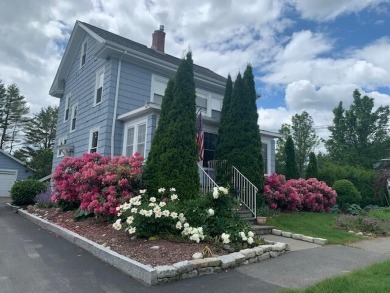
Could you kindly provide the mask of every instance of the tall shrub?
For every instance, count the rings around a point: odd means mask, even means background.
[[[227,112],[222,115],[226,115],[221,126],[220,132],[223,136],[218,140],[217,147],[217,157],[221,160],[227,160],[229,166],[234,166],[239,170],[257,187],[261,190],[263,189],[264,180],[262,174],[264,174],[263,165],[263,161],[261,151],[261,140],[259,126],[257,123],[258,117],[256,103],[256,94],[253,74],[251,66],[247,65],[243,78],[239,72],[235,81],[231,98],[231,104],[225,108]],[[230,86],[228,80],[225,96],[229,96]]]
[[[299,178],[299,174],[295,158],[295,150],[293,141],[291,136],[288,136],[285,146],[285,160],[286,158],[285,167],[285,175],[287,180],[291,179],[295,179]]]
[[[317,178],[318,174],[318,170],[317,163],[316,155],[312,151],[309,155],[309,162],[306,171],[305,177],[306,179],[311,178]]]
[[[182,200],[193,198],[199,193],[199,179],[197,163],[198,155],[197,145],[195,140],[196,134],[196,107],[195,102],[196,98],[193,68],[192,53],[187,53],[186,57],[180,63],[174,81],[172,102],[167,103],[165,111],[170,122],[165,126],[161,125],[166,130],[162,130],[166,136],[166,143],[159,156],[152,154],[151,162],[147,162],[147,184],[155,185],[158,184],[162,187],[168,188],[174,186],[182,196]],[[160,143],[158,141],[153,140],[152,145]],[[151,185],[147,189],[154,190]],[[157,159],[159,162],[152,162]],[[153,145],[152,148],[157,148]]]

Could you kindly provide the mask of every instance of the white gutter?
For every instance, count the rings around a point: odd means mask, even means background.
[[[121,70],[121,66],[123,55],[127,52],[125,51],[124,51],[120,59],[119,58],[117,77],[116,87],[115,98],[114,109],[112,125],[111,138],[111,157],[115,156],[114,155],[114,147],[115,129],[116,125],[118,100],[119,96],[119,87]]]

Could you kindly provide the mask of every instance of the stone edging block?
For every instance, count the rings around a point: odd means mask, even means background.
[[[9,207],[18,212],[21,216],[42,227],[62,237],[87,251],[103,261],[115,267],[130,276],[151,285],[169,282],[180,279],[195,277],[207,274],[219,273],[223,270],[239,266],[262,261],[272,257],[276,257],[290,249],[287,244],[279,242],[266,241],[267,244],[233,253],[216,257],[195,260],[181,261],[171,265],[167,265],[152,267],[138,262],[119,254],[80,235],[59,226],[17,207],[8,204]]]
[[[277,229],[272,229],[272,234],[275,235],[302,241],[313,243],[320,245],[324,245],[327,244],[328,240],[323,238],[318,238],[307,236],[300,234],[295,234],[290,232],[284,231]]]

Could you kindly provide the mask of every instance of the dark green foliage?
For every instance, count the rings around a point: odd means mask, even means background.
[[[219,138],[217,145],[217,159],[228,161],[228,166],[234,166],[250,180],[260,191],[263,189],[264,181],[263,174],[264,174],[262,154],[261,153],[261,140],[259,127],[257,123],[258,117],[256,102],[256,94],[253,74],[251,66],[248,65],[242,78],[239,72],[234,83],[230,107],[228,104],[229,98],[224,102],[223,123],[220,130],[221,138]],[[229,80],[227,81],[227,89],[225,93],[225,97],[230,97],[231,87]]]
[[[37,180],[29,179],[28,180],[20,181],[15,182],[11,189],[10,195],[11,194],[12,203],[16,205],[26,205],[33,204],[35,203],[35,199],[38,194],[44,192],[47,188],[45,184]]]
[[[295,158],[295,150],[293,141],[291,136],[288,136],[285,146],[285,159],[286,157],[285,166],[285,176],[287,180],[292,179],[297,179],[299,178],[299,174]]]
[[[337,180],[333,185],[333,189],[336,191],[337,195],[337,199],[336,201],[339,206],[344,210],[345,210],[352,204],[359,204],[361,199],[361,196],[359,192],[350,180],[342,179],[341,180]]]
[[[35,172],[33,178],[38,179],[40,179],[46,176],[51,174],[52,167],[53,153],[52,149],[48,148],[50,149],[43,149],[36,151],[36,153],[28,164],[29,167],[35,170]]]
[[[374,188],[374,184],[376,176],[374,171],[370,169],[365,169],[361,167],[354,167],[346,165],[339,165],[332,163],[326,162],[319,170],[318,175],[318,179],[326,182],[329,186],[333,185],[335,181],[342,179],[346,179],[352,182],[358,190],[362,196],[361,205],[364,206],[371,204],[375,204],[382,205],[382,197],[376,194]]]
[[[358,90],[353,91],[353,102],[348,110],[344,109],[341,101],[334,111],[333,125],[329,127],[331,135],[328,141],[326,141],[326,146],[331,157],[334,162],[354,166],[360,166],[372,169],[372,165],[380,159],[387,157],[390,150],[390,139],[387,124],[388,126],[390,111],[389,106],[384,106],[378,107],[374,112],[374,99],[367,96],[362,97]]]
[[[220,126],[218,132],[217,142],[216,147],[216,160],[220,161],[225,160],[228,153],[233,147],[231,138],[228,129],[230,118],[229,116],[233,92],[233,83],[230,75],[228,75],[223,102],[221,113]],[[226,168],[227,164],[220,163],[217,167],[217,182],[221,185],[229,185],[230,181],[231,172],[230,174],[230,168]]]
[[[52,107],[50,106],[46,108],[41,108],[40,112],[34,113],[33,117],[28,119],[24,129],[25,135],[24,140],[24,144],[23,148],[18,152],[22,153],[17,155],[34,159],[35,155],[40,157],[36,160],[42,160],[42,154],[40,154],[40,151],[45,150],[52,149],[54,145],[58,113],[58,107]],[[36,167],[31,168],[37,169]],[[45,174],[47,175],[51,173]],[[41,178],[45,176],[39,177]]]
[[[182,208],[184,214],[188,222],[193,227],[204,227],[204,233],[212,237],[219,237],[223,233],[227,233],[231,235],[231,240],[236,240],[240,231],[249,231],[250,229],[249,223],[244,220],[236,213],[234,211],[238,206],[236,199],[230,194],[221,196],[216,201],[211,194],[199,196],[198,198],[188,201]],[[211,207],[215,213],[212,217],[207,213]]]
[[[146,164],[146,168],[145,179],[149,190],[156,190],[160,187],[175,187],[182,196],[183,200],[195,197],[199,191],[199,179],[197,163],[198,153],[195,139],[196,135],[196,112],[195,99],[196,99],[194,78],[193,73],[193,63],[191,53],[188,53],[185,59],[181,61],[175,77],[174,83],[170,82],[169,88],[167,88],[164,99],[168,99],[162,106],[161,114],[163,122],[159,123],[158,129],[162,128],[156,131],[156,136],[153,140],[151,152]],[[161,134],[157,134],[157,131],[161,131]]]
[[[317,161],[316,156],[312,151],[309,156],[309,163],[306,170],[306,174],[305,178],[307,179],[312,178],[317,178],[318,174],[318,172]]]
[[[14,146],[14,142],[18,135],[20,131],[26,122],[26,116],[29,112],[26,99],[20,94],[20,90],[16,84],[12,84],[7,87],[4,92],[4,85],[0,82],[0,127],[1,131],[0,136],[0,149],[9,149],[10,154]]]

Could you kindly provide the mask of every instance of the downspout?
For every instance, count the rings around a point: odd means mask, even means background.
[[[111,138],[111,157],[115,156],[114,155],[114,146],[115,130],[117,117],[117,111],[119,95],[119,88],[121,69],[121,65],[123,57],[126,52],[125,50],[122,55],[119,59],[117,76],[116,87],[114,105],[114,109],[112,125]]]

